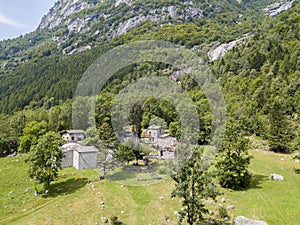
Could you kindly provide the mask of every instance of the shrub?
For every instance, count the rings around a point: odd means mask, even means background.
[[[124,224],[120,221],[119,221],[117,216],[113,216],[109,219],[111,220],[111,224],[114,225],[121,225]]]
[[[228,212],[226,208],[223,206],[222,206],[218,209],[218,213],[219,217],[223,219],[227,217],[229,218]]]

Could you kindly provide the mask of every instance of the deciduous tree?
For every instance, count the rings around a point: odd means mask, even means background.
[[[116,153],[116,157],[119,161],[124,162],[128,163],[126,164],[128,165],[130,161],[134,159],[135,157],[135,155],[132,149],[130,148],[125,144],[120,144],[117,149]]]
[[[50,188],[50,182],[57,178],[58,174],[57,173],[61,166],[61,161],[63,157],[63,153],[61,147],[64,142],[60,135],[52,131],[51,131],[40,137],[37,144],[32,146],[28,157],[27,161],[29,168],[29,176],[37,182],[44,184],[44,187],[48,189]]]
[[[34,145],[37,144],[39,137],[40,137],[45,134],[48,130],[48,125],[46,121],[36,122],[38,121],[32,121],[28,123],[27,123],[24,129],[23,130],[23,136],[20,137],[20,145],[18,151],[24,153],[29,152],[30,148]]]

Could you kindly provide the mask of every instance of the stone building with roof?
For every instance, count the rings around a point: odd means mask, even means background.
[[[97,168],[97,162],[98,150],[96,147],[92,146],[83,146],[79,144],[75,143],[70,143],[63,145],[62,148],[64,154],[64,158],[62,160],[62,167],[64,168],[69,167],[73,167],[79,170],[92,169]]]
[[[62,138],[66,140],[68,142],[78,142],[83,141],[85,137],[84,135],[85,131],[83,130],[64,130],[62,134]]]
[[[158,157],[164,159],[174,159],[175,157],[175,150],[177,142],[176,138],[167,133],[165,133],[164,129],[162,126],[158,126],[152,125],[147,128],[144,132],[144,142],[150,145],[153,149],[157,150],[158,154]]]
[[[62,163],[61,163],[63,168],[69,167],[73,167],[77,169],[77,170],[81,170],[97,168],[97,160],[98,152],[99,152],[97,148],[93,146],[84,146],[80,143],[84,140],[84,131],[82,130],[67,130],[62,133],[62,138],[66,140],[67,140],[68,143],[62,146],[62,149],[64,154],[64,158],[62,159]]]

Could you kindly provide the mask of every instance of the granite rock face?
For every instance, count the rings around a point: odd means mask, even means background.
[[[266,15],[271,16],[275,16],[280,13],[285,11],[292,7],[293,3],[293,2],[297,2],[295,1],[291,1],[287,2],[285,1],[281,1],[276,3],[275,3],[267,6],[267,7],[263,9],[263,13]]]
[[[63,53],[71,55],[92,48],[83,38],[76,39],[77,36],[87,37],[93,40],[103,40],[107,41],[124,34],[131,30],[148,21],[156,22],[160,27],[170,23],[182,23],[196,19],[200,19],[210,18],[212,15],[220,13],[226,9],[217,4],[200,4],[199,1],[193,0],[171,1],[165,4],[160,4],[149,1],[127,0],[58,0],[55,4],[43,18],[38,28],[39,32],[45,29],[53,34],[51,38],[57,43],[57,48],[62,50]],[[219,43],[212,47],[208,54],[211,62],[223,56],[231,49],[243,40],[243,38],[226,43]],[[273,16],[292,7],[293,1],[288,2],[282,1],[268,6],[262,11],[267,15]],[[241,4],[244,1],[237,1]],[[244,15],[240,14],[241,18]]]
[[[50,9],[49,13],[43,17],[41,22],[38,28],[40,29],[47,28],[52,29],[56,27],[61,24],[64,20],[73,15],[83,10],[83,9],[87,9],[92,7],[96,5],[92,3],[88,3],[88,1],[82,0],[61,0],[57,2],[56,3],[54,7]]]
[[[244,37],[236,40],[232,41],[231,42],[218,45],[213,46],[208,53],[208,58],[209,56],[210,61],[214,61],[222,57],[229,51],[237,45],[241,44],[245,40],[252,36],[248,34],[247,33]]]

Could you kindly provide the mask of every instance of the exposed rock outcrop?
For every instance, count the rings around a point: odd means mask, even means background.
[[[271,16],[275,16],[280,13],[285,11],[292,7],[294,1],[290,1],[288,2],[284,1],[280,1],[280,2],[275,3],[267,6],[267,7],[263,9],[263,13],[266,15]]]
[[[61,0],[57,2],[56,3],[54,7],[50,9],[49,13],[43,17],[41,22],[38,28],[39,29],[47,28],[52,29],[56,27],[61,24],[64,20],[72,15],[77,13],[84,9],[87,9],[92,7],[96,5],[92,3],[88,3],[87,1],[83,0]]]
[[[141,15],[135,16],[124,21],[119,24],[117,30],[112,30],[112,37],[115,37],[124,34],[130,30],[135,28],[137,26],[143,22],[148,20],[153,21],[163,21],[169,16],[174,19],[186,20],[189,18],[196,18],[194,17],[202,18],[203,14],[201,9],[197,7],[193,7],[192,5],[186,5],[183,12],[182,11],[180,15],[176,12],[178,12],[178,8],[176,6],[172,6],[155,9],[151,9],[146,15]]]
[[[208,53],[208,54],[210,61],[214,61],[222,57],[230,50],[239,43],[241,42],[240,38],[239,40],[235,40],[228,43],[222,44],[217,46],[213,46],[209,52]]]
[[[131,0],[116,0],[115,7],[117,7],[121,4],[124,3],[128,5],[132,4],[131,3]]]
[[[222,57],[229,51],[237,45],[240,44],[247,39],[248,39],[253,35],[247,34],[243,36],[245,37],[227,43],[219,45],[215,45],[212,47],[211,48],[209,52],[208,51],[208,56],[210,61],[214,61]]]
[[[58,34],[53,35],[52,40],[57,42],[58,48],[62,48],[64,54],[73,54],[80,51],[81,43],[76,42],[77,46],[70,46],[71,40],[74,36],[74,34],[83,35],[90,37],[97,36],[95,37],[107,40],[124,34],[146,21],[154,21],[162,23],[162,24],[170,18],[181,21],[187,20],[191,18],[203,18],[203,11],[192,1],[186,1],[182,2],[177,5],[173,5],[157,7],[154,5],[148,8],[144,8],[144,5],[134,0],[117,0],[114,2],[109,2],[115,8],[111,8],[108,12],[106,9],[108,7],[101,8],[100,4],[108,4],[108,2],[104,0],[60,0],[50,10],[48,14],[44,16],[38,28],[39,30],[47,29],[54,33],[58,29],[63,30]],[[125,3],[130,6],[129,8],[123,7]],[[95,10],[97,6],[101,10]],[[96,26],[98,29],[94,30]],[[86,50],[87,48],[81,48]]]
[[[234,218],[232,225],[269,225],[266,222],[262,221],[249,219],[243,216],[238,216],[235,220]]]

